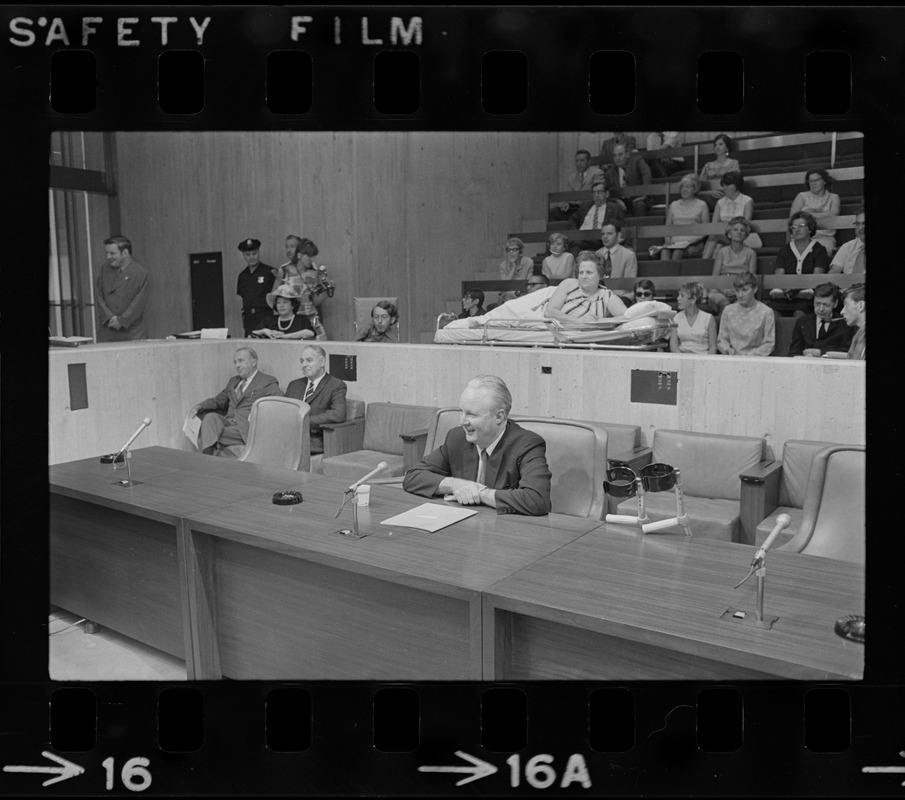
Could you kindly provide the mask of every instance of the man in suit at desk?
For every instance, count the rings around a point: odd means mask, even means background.
[[[630,154],[625,144],[616,144],[613,149],[613,157],[614,163],[606,167],[604,172],[608,185],[612,187],[611,196],[624,207],[627,213],[642,216],[647,213],[649,206],[649,199],[645,196],[637,196],[630,199],[623,196],[623,187],[632,186],[650,185],[652,181],[651,171],[645,160],[638,156]]]
[[[804,356],[819,357],[828,351],[847,352],[853,336],[853,331],[841,316],[834,319],[833,314],[841,297],[838,287],[832,283],[825,283],[815,287],[813,301],[814,313],[799,317],[795,322],[788,356]]]
[[[322,424],[327,423],[336,423],[346,421],[346,398],[347,386],[343,381],[326,373],[326,354],[323,348],[317,345],[308,345],[302,352],[300,361],[304,378],[296,379],[290,382],[287,388],[286,396],[306,402],[309,406],[310,442],[310,451],[312,455],[324,452]]]
[[[245,445],[249,427],[249,418],[253,403],[259,398],[269,396],[283,396],[276,377],[259,372],[257,368],[258,356],[252,348],[243,347],[236,350],[234,357],[236,375],[229,379],[226,387],[217,395],[194,406],[190,413],[194,416],[200,411],[211,411],[202,420],[198,438],[198,449],[208,455],[221,455],[229,445]]]
[[[595,181],[592,190],[593,201],[581,205],[570,219],[572,224],[579,232],[571,243],[569,250],[575,257],[581,250],[596,250],[599,242],[600,232],[605,222],[617,221],[624,224],[624,211],[619,203],[609,200],[608,184],[603,177]]]
[[[406,491],[423,496],[450,495],[462,505],[484,504],[496,508],[497,512],[539,516],[550,512],[551,475],[546,459],[546,444],[540,436],[521,427],[508,419],[511,407],[511,394],[501,378],[482,374],[468,383],[460,398],[461,426],[450,430],[443,444],[406,473],[402,486]]]

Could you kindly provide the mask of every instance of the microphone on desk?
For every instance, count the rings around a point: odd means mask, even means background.
[[[767,551],[782,530],[789,526],[791,522],[791,517],[784,513],[777,516],[775,526],[761,546],[756,552],[751,563],[752,567],[757,565],[762,561],[765,556]]]
[[[348,493],[354,493],[357,488],[378,473],[388,468],[388,464],[385,462],[380,462],[375,469],[374,469],[348,487],[346,491]]]
[[[146,427],[150,425],[152,421],[151,418],[145,417],[139,427],[131,437],[124,445],[116,455],[117,458],[123,454]]]

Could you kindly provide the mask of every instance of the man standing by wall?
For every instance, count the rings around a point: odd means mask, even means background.
[[[97,340],[101,342],[146,339],[148,335],[143,313],[148,300],[149,282],[148,272],[132,258],[132,245],[129,239],[121,235],[114,235],[104,240],[106,261],[96,279],[96,294],[95,298],[98,314]]]

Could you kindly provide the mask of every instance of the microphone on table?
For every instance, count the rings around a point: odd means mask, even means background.
[[[776,524],[766,539],[761,546],[756,552],[752,560],[751,565],[753,567],[761,563],[765,556],[767,551],[782,530],[789,526],[791,522],[791,517],[787,514],[779,514],[776,519]]]
[[[388,468],[388,464],[385,462],[380,462],[374,469],[348,487],[345,491],[347,493],[354,493],[357,488],[378,473]]]
[[[140,426],[118,452],[101,457],[101,463],[122,463],[124,454],[130,446],[143,430],[151,424],[151,418],[145,417]]]

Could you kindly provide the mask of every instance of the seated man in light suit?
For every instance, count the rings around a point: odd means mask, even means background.
[[[285,396],[306,402],[309,406],[310,442],[311,455],[324,453],[323,432],[321,426],[325,423],[336,423],[346,421],[346,398],[347,386],[343,381],[326,373],[326,354],[323,348],[317,345],[308,345],[302,351],[300,361],[304,378],[296,379],[290,382]]]
[[[258,358],[254,349],[243,347],[236,350],[234,357],[236,375],[229,379],[226,387],[219,394],[192,407],[190,414],[194,416],[200,411],[213,411],[203,418],[198,437],[198,448],[207,455],[228,455],[227,446],[245,444],[249,426],[249,418],[254,401],[262,397],[283,395],[276,377],[259,372],[257,368]]]
[[[406,491],[423,496],[450,495],[462,505],[484,504],[496,508],[497,512],[539,516],[550,512],[551,475],[546,459],[546,444],[540,436],[522,428],[508,419],[511,407],[511,394],[501,378],[482,374],[468,383],[460,398],[461,426],[451,430],[442,445],[406,473],[402,486]]]

